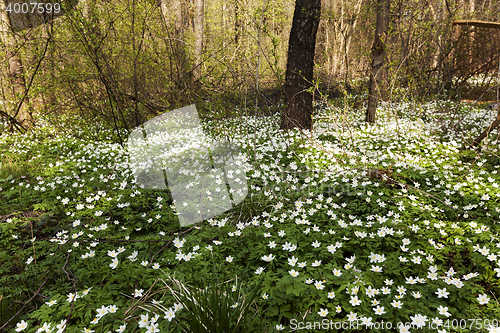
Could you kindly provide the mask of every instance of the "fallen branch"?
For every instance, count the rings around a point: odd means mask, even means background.
[[[2,110],[0,110],[0,117],[6,119],[8,122],[12,132],[14,128],[15,129],[19,132],[21,133],[25,133],[27,130],[19,121],[10,115],[6,112]]]
[[[500,113],[499,116],[497,116],[496,120],[477,137],[471,145],[470,148],[475,147],[477,147],[484,138],[488,136],[490,132],[496,128],[500,123]]]
[[[491,28],[500,29],[500,23],[498,22],[483,21],[477,20],[454,20],[452,24],[454,25],[458,25],[475,26],[480,27]]]

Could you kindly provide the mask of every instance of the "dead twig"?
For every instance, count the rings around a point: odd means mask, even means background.
[[[13,319],[17,317],[26,306],[29,303],[38,295],[39,295],[39,293],[48,280],[50,278],[47,278],[40,286],[33,296],[26,302],[23,305],[16,313],[16,314],[9,319],[5,324],[0,327],[0,331],[4,331],[3,330]]]

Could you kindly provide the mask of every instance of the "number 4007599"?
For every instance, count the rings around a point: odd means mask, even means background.
[[[29,3],[9,3],[6,9],[7,12],[17,14],[21,13],[26,14],[42,14],[46,13],[49,14],[53,13],[57,14],[61,11],[61,7],[59,3],[52,3],[46,2],[48,3],[38,2],[31,2]]]

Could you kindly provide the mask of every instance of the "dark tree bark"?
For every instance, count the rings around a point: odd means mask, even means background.
[[[312,129],[312,116],[313,112],[312,95],[308,90],[312,85],[316,37],[320,20],[321,8],[321,0],[296,0],[292,26],[289,39],[288,57],[286,75],[284,87],[284,102],[285,106],[281,119],[281,129],[290,129],[296,127],[308,130]]]
[[[382,72],[384,63],[386,59],[386,46],[390,12],[390,0],[377,0],[376,8],[377,12],[376,27],[374,43],[373,43],[371,51],[372,59],[372,67],[370,75],[370,79],[368,97],[368,106],[365,121],[371,123],[375,123],[375,117],[377,105],[381,95],[381,90],[383,83],[383,74]]]

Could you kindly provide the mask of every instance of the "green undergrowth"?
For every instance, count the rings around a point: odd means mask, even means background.
[[[348,332],[383,332],[380,322],[391,323],[393,331],[485,332],[498,325],[499,312],[500,206],[499,150],[492,139],[475,151],[461,150],[461,135],[440,131],[442,124],[413,115],[395,120],[393,112],[380,110],[379,125],[365,126],[360,115],[328,107],[317,111],[329,120],[316,124],[314,134],[306,139],[298,132],[284,133],[271,126],[277,117],[230,119],[224,132],[210,133],[215,138],[224,138],[239,146],[248,159],[244,166],[248,191],[245,199],[227,212],[201,223],[180,227],[169,191],[140,188],[127,164],[128,156],[113,131],[100,129],[99,141],[84,133],[60,135],[48,127],[30,135],[3,135],[0,139],[0,287],[0,326],[6,325],[6,331],[47,332],[160,332],[203,331],[195,322],[228,323],[227,329],[243,332],[294,331],[314,332],[321,324]],[[226,309],[201,318],[196,306]],[[475,115],[464,119],[464,128],[482,128]]]

